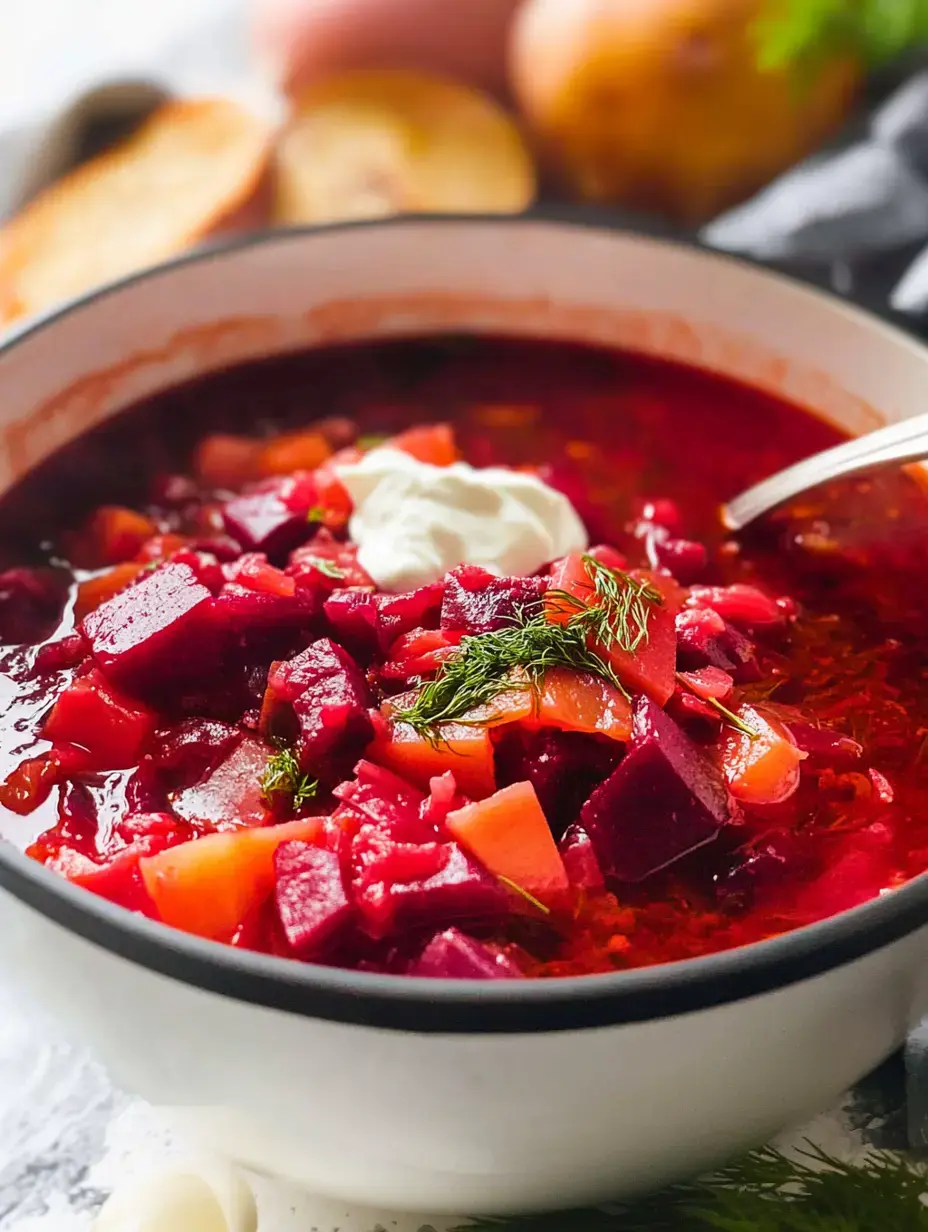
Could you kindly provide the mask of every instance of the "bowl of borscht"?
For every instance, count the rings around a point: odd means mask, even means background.
[[[902,333],[816,290],[692,246],[614,227],[536,219],[419,219],[269,234],[183,259],[103,289],[25,328],[0,347],[0,682],[0,961],[4,977],[53,1011],[124,1083],[241,1163],[345,1199],[403,1210],[504,1213],[589,1204],[695,1173],[816,1113],[887,1056],[925,1012],[928,945],[928,498],[920,470],[886,471],[812,491],[735,538],[721,524],[723,501],[779,469],[850,436],[922,411],[927,352]]]

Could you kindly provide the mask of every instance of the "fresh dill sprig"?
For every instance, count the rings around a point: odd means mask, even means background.
[[[326,509],[319,505],[314,505],[308,511],[306,517],[307,522],[311,524],[315,524],[324,522],[327,515]]]
[[[787,67],[813,70],[831,57],[846,55],[854,57],[870,69],[881,68],[916,46],[928,42],[928,0],[768,0],[765,11],[756,28],[759,64],[762,69],[775,70]]]
[[[703,1179],[677,1185],[633,1204],[506,1219],[481,1219],[465,1225],[469,1232],[719,1232],[843,1232],[928,1232],[928,1177],[923,1166],[893,1154],[872,1154],[854,1164],[846,1163],[811,1145],[793,1157],[772,1148],[761,1149]]]
[[[260,784],[263,796],[270,802],[275,796],[289,797],[290,805],[294,812],[298,810],[316,795],[318,783],[308,775],[301,772],[298,760],[292,750],[287,745],[278,745],[278,751],[270,756],[261,779]]]
[[[551,914],[551,910],[530,892],[513,880],[501,874],[497,874],[497,879],[504,885],[512,891],[524,899],[538,911],[547,916]]]
[[[331,579],[338,580],[343,579],[347,574],[333,562],[325,558],[312,555],[303,556],[301,563],[307,563],[316,569],[325,576]]]
[[[715,698],[702,698],[691,686],[682,673],[677,672],[676,677],[679,683],[694,695],[705,701],[717,711],[729,726],[743,734],[753,741],[759,739],[759,733],[736,714]]]
[[[457,654],[443,663],[435,679],[422,685],[414,702],[392,717],[426,735],[491,702],[514,687],[540,690],[546,671],[557,666],[595,674],[627,695],[613,667],[591,645],[634,653],[647,638],[650,610],[664,601],[657,589],[586,556],[584,560],[590,580],[591,605],[565,591],[548,591],[545,596],[546,612],[522,618],[500,630],[463,638]],[[567,617],[563,624],[548,618],[552,611]]]

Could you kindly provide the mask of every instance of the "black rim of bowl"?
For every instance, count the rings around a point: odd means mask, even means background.
[[[928,925],[928,873],[890,893],[832,918],[765,941],[703,957],[632,971],[544,980],[470,982],[414,979],[311,965],[208,942],[128,912],[76,886],[0,840],[0,886],[26,906],[90,943],[160,975],[244,1002],[314,1018],[409,1032],[472,1034],[576,1030],[639,1022],[703,1010],[781,989],[866,956]],[[637,235],[673,246],[699,249],[717,259],[784,277],[782,270],[713,251],[697,239],[653,220],[569,207],[541,208],[520,216],[472,215],[410,215],[387,219],[260,232],[193,252],[86,293],[32,322],[0,344],[0,356],[68,316],[135,283],[163,277],[191,263],[212,262],[239,251],[352,229],[472,224],[509,227],[535,221],[574,229]],[[786,279],[839,305],[866,309],[910,340],[913,332],[902,319],[788,274]]]

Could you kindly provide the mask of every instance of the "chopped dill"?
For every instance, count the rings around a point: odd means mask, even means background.
[[[327,513],[326,509],[319,505],[314,505],[308,511],[306,517],[307,522],[311,524],[323,523],[326,519]]]
[[[396,720],[409,725],[428,738],[437,728],[455,721],[514,687],[540,689],[547,670],[558,666],[595,674],[627,695],[613,667],[590,644],[632,653],[647,639],[647,625],[652,606],[662,603],[661,593],[649,585],[608,568],[590,557],[584,557],[595,606],[588,606],[580,599],[563,591],[549,591],[545,596],[547,611],[551,612],[553,599],[567,617],[566,623],[551,622],[545,612],[529,617],[521,616],[511,625],[497,631],[462,638],[458,654],[445,661],[434,680],[423,685],[412,705],[393,714]],[[521,676],[523,684],[513,683]]]
[[[699,698],[704,700],[718,712],[728,725],[753,741],[758,739],[760,734],[753,728],[716,698]],[[681,684],[696,696],[700,696],[691,687],[682,674],[678,672],[675,677]]]
[[[511,890],[523,898],[535,908],[546,916],[551,914],[550,909],[527,890],[511,879],[501,874],[497,874],[497,879]]]
[[[315,796],[319,784],[309,776],[301,772],[298,760],[292,750],[284,745],[280,745],[277,752],[270,756],[260,782],[263,796],[270,802],[274,796],[288,797],[294,813]]]
[[[333,562],[322,557],[318,557],[313,555],[308,555],[302,558],[304,563],[308,563],[315,568],[326,577],[337,580],[343,579],[347,574]]]

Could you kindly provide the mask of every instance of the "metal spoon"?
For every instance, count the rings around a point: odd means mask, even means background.
[[[782,471],[742,493],[724,506],[722,512],[725,525],[732,531],[739,531],[759,517],[806,491],[828,481],[884,466],[911,463],[928,458],[928,412],[880,429],[819,453]]]

